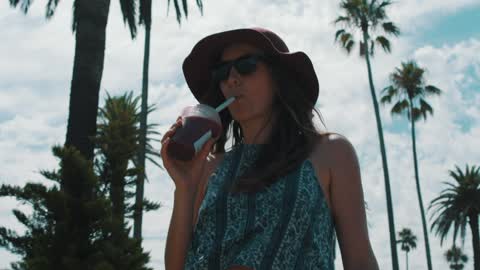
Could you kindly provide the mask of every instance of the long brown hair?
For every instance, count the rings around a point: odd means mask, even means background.
[[[274,117],[270,117],[272,124],[271,134],[276,134],[268,139],[266,144],[263,144],[253,165],[242,175],[236,180],[230,191],[234,193],[244,192],[248,193],[260,191],[274,183],[278,178],[287,174],[299,166],[311,153],[318,138],[329,133],[320,133],[313,125],[313,111],[317,114],[324,125],[321,115],[315,108],[315,101],[308,99],[304,86],[293,74],[294,70],[288,70],[285,66],[280,64],[273,58],[267,56],[266,61],[273,79],[275,87],[274,92],[273,111]],[[241,144],[243,140],[242,130],[238,122],[234,120],[228,110],[222,110],[220,116],[224,130],[214,146],[213,153],[224,153],[227,136],[231,133],[233,137],[233,146],[235,147]],[[210,89],[200,101],[215,107],[225,100],[217,83],[211,83]]]

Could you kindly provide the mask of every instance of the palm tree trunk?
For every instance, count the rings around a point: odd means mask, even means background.
[[[150,24],[145,24],[145,34],[144,57],[143,71],[142,92],[141,106],[140,127],[140,145],[138,159],[139,157],[139,167],[142,168],[137,178],[136,194],[136,198],[134,214],[134,230],[133,235],[135,239],[141,240],[142,236],[143,203],[144,195],[145,166],[146,148],[147,113],[148,107],[148,79],[150,44]]]
[[[75,11],[78,16],[74,22],[76,26],[75,39],[75,49],[69,105],[69,116],[68,120],[65,145],[75,147],[88,160],[93,160],[94,145],[90,138],[96,135],[97,114],[100,85],[103,71],[106,35],[106,28],[109,12],[110,0],[98,0],[94,1],[84,0],[74,0]],[[65,242],[71,242],[80,248],[72,252],[79,258],[83,258],[88,253],[85,249],[89,244],[90,227],[84,213],[80,211],[73,211],[71,221],[65,226],[67,231],[72,233]],[[60,188],[69,196],[73,197],[77,201],[84,201],[90,199],[93,195],[93,190],[87,191],[80,189],[73,185],[74,180],[70,179],[67,181],[63,181]],[[59,231],[61,225],[57,224],[55,230]]]
[[[480,270],[480,244],[479,227],[478,214],[473,214],[469,216],[469,224],[471,228],[472,234],[472,239],[474,258],[474,270]]]
[[[100,85],[103,71],[106,33],[106,28],[109,11],[110,0],[98,0],[94,1],[84,0],[75,0],[75,7],[78,17],[76,23],[76,43],[70,96],[69,111],[66,139],[65,145],[74,146],[88,160],[92,160],[94,145],[90,138],[95,136]]]
[[[432,270],[431,256],[430,251],[428,232],[423,203],[420,184],[419,177],[418,163],[417,159],[416,148],[415,125],[414,121],[413,116],[412,100],[410,100],[410,109],[409,114],[410,112],[411,127],[412,143],[413,151],[414,167],[417,193],[421,215],[424,237],[426,253],[428,270]]]
[[[391,193],[390,184],[387,161],[386,152],[383,135],[382,125],[380,116],[378,103],[375,92],[372,75],[371,66],[370,62],[369,55],[368,45],[366,45],[365,54],[367,65],[369,82],[375,114],[378,134],[379,136],[384,176],[385,186],[386,191],[387,209],[388,218],[389,224],[390,235],[390,239],[392,258],[392,270],[399,270],[398,258],[396,246],[396,241],[394,221],[394,215],[393,211]],[[368,44],[368,32],[364,30],[363,33],[363,38],[364,44]]]
[[[408,252],[406,252],[406,270],[408,270],[409,267],[408,262]]]

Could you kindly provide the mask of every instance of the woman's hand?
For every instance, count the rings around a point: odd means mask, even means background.
[[[195,192],[200,181],[204,173],[205,165],[207,161],[206,159],[215,141],[215,138],[211,138],[204,144],[199,152],[189,161],[184,161],[173,159],[168,155],[167,150],[170,142],[170,138],[174,135],[177,129],[182,126],[182,120],[180,116],[176,122],[164,135],[161,141],[162,142],[161,155],[164,166],[175,184],[177,190],[192,192]]]

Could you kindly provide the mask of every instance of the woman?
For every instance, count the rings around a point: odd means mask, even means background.
[[[344,269],[377,270],[378,266],[369,241],[359,167],[354,148],[346,138],[338,134],[317,132],[312,120],[319,89],[316,75],[310,59],[302,52],[291,53],[282,39],[271,31],[259,28],[232,30],[211,35],[199,41],[184,61],[183,70],[188,85],[198,102],[216,106],[233,95],[238,98],[220,114],[224,130],[221,135],[208,141],[192,161],[186,162],[173,160],[166,155],[170,138],[181,125],[180,117],[162,139],[162,156],[165,167],[176,185],[173,211],[166,244],[165,265],[167,270],[180,269],[314,269],[329,270],[334,268],[334,244],[337,233]],[[225,143],[232,136],[233,148],[225,152]]]

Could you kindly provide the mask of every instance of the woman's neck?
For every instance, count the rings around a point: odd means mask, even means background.
[[[256,118],[251,120],[247,122],[240,122],[241,127],[243,135],[243,144],[266,144],[270,138],[271,133],[273,125],[273,117],[268,117],[260,119]]]

